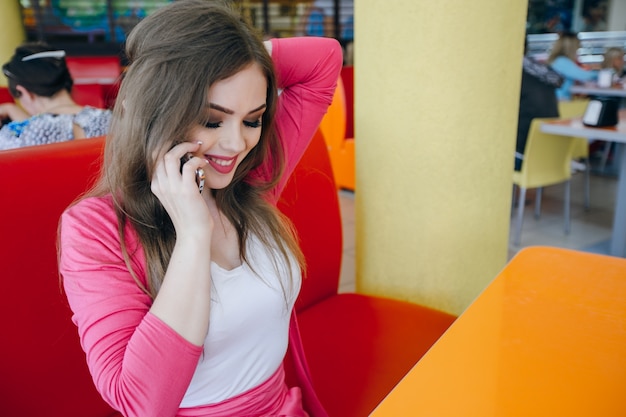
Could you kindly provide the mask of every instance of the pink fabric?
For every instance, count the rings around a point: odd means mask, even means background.
[[[284,383],[284,370],[282,365],[266,382],[247,392],[214,405],[184,409],[179,409],[177,417],[201,417],[205,416],[218,417],[244,416],[249,417],[281,416],[292,417],[308,417],[307,413],[302,409],[301,395],[299,387],[288,389]]]
[[[62,216],[60,268],[66,293],[95,385],[105,401],[128,417],[175,417],[202,352],[202,347],[191,344],[155,316],[150,313],[151,299],[141,291],[128,271],[121,253],[116,217],[109,197],[86,199],[66,211]],[[272,56],[277,70],[279,85],[283,90],[278,103],[277,124],[287,156],[287,165],[284,178],[272,197],[277,199],[287,179],[299,161],[332,99],[342,62],[340,45],[334,40],[327,38],[288,38],[273,41]],[[313,391],[295,321],[291,321],[290,342],[296,365],[304,404],[311,417],[327,416]],[[133,268],[139,279],[145,283],[145,257],[133,230],[127,229],[127,243]],[[298,389],[285,396],[286,410],[297,410]],[[266,403],[260,393],[260,404]],[[248,402],[256,396],[251,393]],[[184,412],[195,412],[190,408]]]

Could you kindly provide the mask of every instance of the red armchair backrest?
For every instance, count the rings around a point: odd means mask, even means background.
[[[2,332],[3,338],[0,349],[0,416],[101,417],[116,415],[96,391],[88,371],[75,326],[71,321],[71,313],[60,287],[56,254],[56,240],[58,220],[62,212],[75,198],[86,190],[99,170],[104,137],[22,148],[0,152],[0,216],[2,235],[0,246],[2,257],[0,316],[3,320]]]
[[[2,298],[0,314],[3,319],[3,342],[0,349],[0,416],[92,417],[119,416],[106,405],[94,388],[71,316],[71,312],[60,287],[56,254],[56,240],[58,220],[63,210],[91,184],[99,172],[104,138],[97,138],[30,147],[0,152],[0,218],[3,222],[0,249],[2,256]],[[337,192],[324,139],[318,132],[286,186],[278,206],[293,222],[299,234],[308,266],[296,308],[300,311],[337,293],[342,253],[341,219]]]
[[[342,253],[342,227],[338,196],[326,144],[319,129],[285,187],[278,205],[282,212],[290,218],[297,230],[308,266],[304,277],[302,289],[296,305],[296,310],[300,311],[338,292]]]
[[[120,59],[118,56],[68,56],[66,59],[68,69],[75,83],[76,84],[89,83],[110,84],[114,84],[117,80],[122,71]]]

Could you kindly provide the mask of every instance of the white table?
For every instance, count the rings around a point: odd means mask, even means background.
[[[619,122],[617,126],[608,128],[597,128],[584,126],[580,118],[562,119],[543,123],[541,129],[543,132],[552,134],[602,140],[626,144],[626,108],[619,111]],[[611,242],[610,247],[610,255],[622,257],[626,257],[626,146],[620,146],[621,150],[616,201]]]
[[[595,96],[610,97],[619,97],[626,98],[626,88],[620,87],[602,88],[595,85],[575,85],[570,88],[570,92],[573,94],[579,94]]]

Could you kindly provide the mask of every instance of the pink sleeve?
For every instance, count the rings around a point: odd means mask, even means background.
[[[138,288],[122,258],[115,214],[109,200],[92,198],[84,201],[63,213],[60,232],[61,253],[59,267],[67,297],[94,382],[105,401],[128,417],[137,416],[174,416],[193,376],[202,348],[189,343],[150,312],[151,299]],[[143,252],[138,247],[135,235],[131,233],[129,244],[133,267],[140,279],[145,279]]]
[[[334,39],[314,37],[298,37],[292,38],[272,39],[272,57],[275,65],[280,92],[276,119],[277,129],[285,150],[286,163],[284,175],[275,192],[275,198],[279,196],[286,182],[309,144],[332,100],[343,62],[341,45]]]

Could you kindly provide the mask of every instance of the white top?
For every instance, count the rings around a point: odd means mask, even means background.
[[[248,245],[248,255],[252,268],[246,263],[231,270],[225,270],[213,262],[211,268],[213,285],[210,312],[210,323],[202,354],[191,382],[181,403],[182,408],[216,403],[242,393],[257,386],[269,378],[281,365],[287,349],[290,317],[301,283],[301,272],[296,262],[292,259],[293,268],[292,275],[297,282],[290,284],[286,265],[282,264],[276,266],[257,237],[250,237]]]

